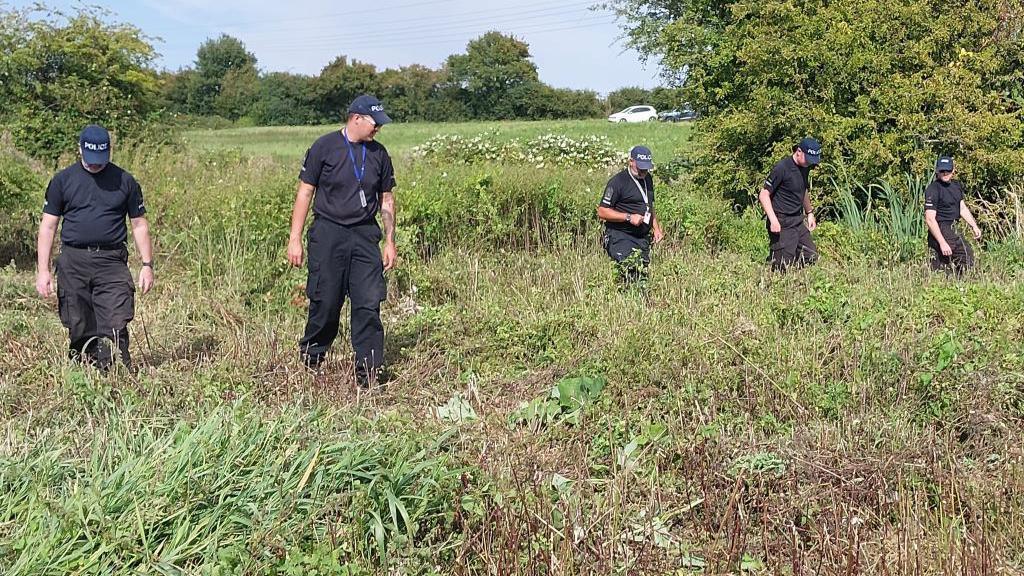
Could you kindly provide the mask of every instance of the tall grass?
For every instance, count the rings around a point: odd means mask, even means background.
[[[888,243],[888,258],[896,262],[904,262],[921,256],[926,231],[924,221],[924,192],[930,182],[929,175],[917,176],[907,174],[902,185],[895,185],[887,181],[865,183],[852,180],[849,175],[844,173],[839,180],[831,179],[836,198],[835,210],[841,223],[849,230],[855,233],[875,233],[881,241]]]
[[[384,564],[429,543],[441,550],[453,534],[447,525],[457,504],[452,495],[461,472],[445,453],[446,436],[430,439],[397,436],[358,422],[348,424],[363,434],[333,433],[335,413],[289,409],[271,419],[238,403],[214,410],[190,423],[113,403],[90,438],[76,438],[74,428],[55,429],[34,444],[0,458],[0,490],[5,496],[0,513],[0,525],[8,526],[0,556],[6,574],[139,573],[177,574],[209,571],[214,568],[250,571],[284,553],[284,565],[299,565],[320,548],[341,549],[340,562],[361,562],[371,558]]]
[[[826,222],[816,234],[826,256],[818,266],[780,276],[766,270],[764,222],[681,185],[659,188],[668,240],[654,249],[647,295],[618,289],[612,265],[597,245],[593,211],[605,174],[550,173],[491,165],[458,168],[400,161],[400,261],[382,309],[392,381],[364,392],[352,383],[346,321],[323,375],[305,373],[295,352],[305,316],[304,271],[281,265],[295,176],[291,163],[230,153],[134,158],[130,166],[146,187],[159,263],[156,290],[141,299],[130,331],[139,372],[104,375],[69,364],[53,303],[35,297],[32,273],[0,268],[0,497],[0,572],[7,574],[676,574],[1000,574],[1024,570],[1024,470],[1018,456],[1024,421],[1024,289],[1011,252],[985,250],[973,275],[961,281],[928,274],[923,259],[890,256],[896,233],[912,237],[913,183],[888,190],[851,187],[862,228]],[[608,384],[575,415],[521,424],[512,417],[523,403],[548,398],[555,383],[576,376],[603,377]],[[857,258],[840,248],[857,242],[872,258]],[[454,420],[443,406],[469,406]]]

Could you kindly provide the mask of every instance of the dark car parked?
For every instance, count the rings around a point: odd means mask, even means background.
[[[670,111],[659,113],[658,116],[660,121],[672,122],[687,121],[697,119],[697,114],[693,110],[685,109],[681,110],[675,109]]]

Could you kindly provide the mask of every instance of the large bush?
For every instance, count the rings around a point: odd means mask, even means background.
[[[20,11],[0,11],[0,99],[4,104],[0,109],[0,123],[9,125],[18,147],[34,157],[53,161],[76,147],[78,133],[86,123],[100,123],[126,138],[144,131],[156,110],[157,94],[157,77],[151,66],[156,53],[140,30],[130,25],[106,23],[101,18],[106,14],[86,8],[72,16],[37,9]]]
[[[0,268],[13,261],[20,267],[31,267],[35,258],[35,232],[45,184],[28,163],[16,156],[0,163]]]
[[[1024,11],[1021,0],[946,1],[906,0],[896,3],[873,0],[721,0],[707,4],[671,0],[621,0],[611,3],[621,12],[634,47],[661,60],[666,75],[683,87],[685,96],[707,120],[699,124],[695,153],[697,181],[729,196],[746,200],[774,161],[786,154],[801,136],[812,133],[824,143],[825,175],[845,163],[861,180],[894,179],[928,168],[940,153],[954,154],[960,162],[962,178],[970,185],[997,187],[1024,171],[1020,81]]]

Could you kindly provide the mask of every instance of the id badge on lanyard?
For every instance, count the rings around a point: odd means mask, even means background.
[[[643,224],[650,224],[651,218],[650,203],[646,187],[646,179],[642,187],[639,181],[630,174],[630,177],[639,190],[645,205],[645,212],[643,216]]]
[[[351,144],[347,137],[347,135],[343,130],[342,134],[347,145],[349,157],[352,164],[354,174],[359,186],[358,192],[360,203],[362,208],[366,208],[368,204],[363,185],[363,178],[365,174],[366,160],[366,146],[364,142],[362,146],[362,166],[359,168],[356,167],[355,155]]]

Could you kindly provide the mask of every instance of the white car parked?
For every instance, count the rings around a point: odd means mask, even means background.
[[[629,122],[631,123],[657,120],[657,111],[651,106],[643,105],[629,107],[609,116],[607,121],[614,122]]]

